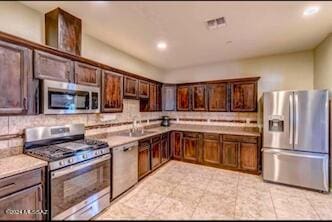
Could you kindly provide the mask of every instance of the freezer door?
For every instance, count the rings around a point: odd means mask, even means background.
[[[329,191],[328,159],[328,154],[309,153],[296,151],[288,151],[284,150],[268,149],[264,148],[263,153],[263,180],[281,183],[313,189],[323,191]]]
[[[278,91],[276,92],[272,92],[264,93],[263,124],[264,125],[263,132],[263,146],[265,147],[283,149],[293,149],[293,91]]]
[[[329,120],[328,109],[328,90],[314,90],[310,91],[294,91],[294,116],[295,120],[294,125],[294,150],[313,152],[324,153],[328,153],[329,148],[328,143]]]

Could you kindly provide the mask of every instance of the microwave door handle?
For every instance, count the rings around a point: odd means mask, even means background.
[[[64,169],[57,170],[51,173],[51,179],[54,179],[61,176],[66,175],[73,172],[95,164],[99,163],[108,159],[110,159],[110,155],[108,154],[103,156],[89,161],[84,163],[71,166],[63,168]]]
[[[298,136],[299,130],[299,107],[298,96],[295,92],[294,96],[295,110],[294,109],[295,117],[295,125],[294,129],[295,133],[294,144],[296,145],[298,144],[298,140],[299,134]]]
[[[293,144],[293,130],[294,124],[293,126],[294,118],[294,113],[293,100],[293,96],[292,93],[289,97],[289,123],[290,121],[289,128],[289,133],[290,131],[289,140],[289,144]]]

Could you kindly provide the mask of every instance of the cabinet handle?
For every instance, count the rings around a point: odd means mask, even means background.
[[[15,183],[10,183],[5,185],[1,187],[0,186],[0,191],[3,190],[7,189],[15,185]]]
[[[42,201],[42,197],[40,196],[42,196],[41,192],[41,188],[39,186],[38,188],[38,198],[39,202]]]

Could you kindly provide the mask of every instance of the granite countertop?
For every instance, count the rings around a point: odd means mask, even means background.
[[[48,164],[47,162],[24,154],[20,154],[18,155],[12,156],[0,159],[0,179],[10,176],[28,171],[46,166]]]
[[[117,132],[109,133],[98,134],[89,136],[86,137],[99,140],[101,140],[109,143],[110,148],[121,145],[136,141],[153,136],[174,130],[182,131],[195,132],[208,133],[227,134],[231,135],[254,136],[260,136],[260,133],[256,132],[250,132],[238,130],[221,130],[205,127],[203,126],[198,128],[194,128],[181,126],[178,126],[174,125],[176,126],[166,127],[158,127],[146,129],[144,130],[154,132],[140,137],[133,137],[118,135],[118,133]]]

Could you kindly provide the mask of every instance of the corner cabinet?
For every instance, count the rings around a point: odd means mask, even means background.
[[[244,81],[242,82],[235,82],[231,83],[230,88],[231,86],[231,106],[230,111],[237,112],[253,112],[257,111],[257,81]]]
[[[122,112],[123,108],[123,75],[119,74],[109,71],[103,70],[102,73],[102,112]]]
[[[34,108],[35,94],[32,77],[32,52],[30,49],[9,43],[0,41],[0,86],[1,90],[0,95],[0,114],[28,114],[32,113]]]

